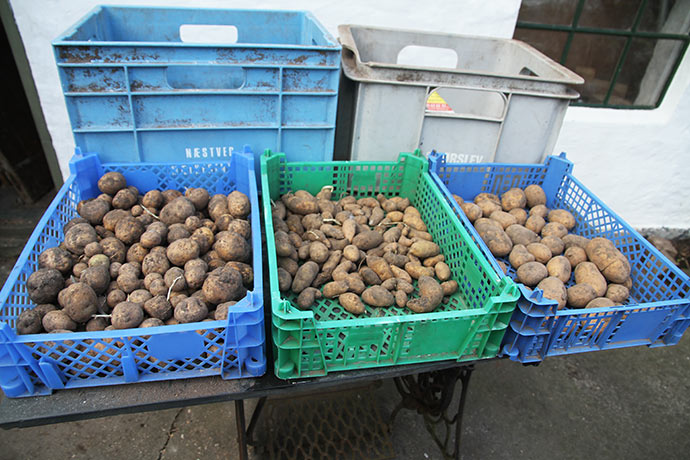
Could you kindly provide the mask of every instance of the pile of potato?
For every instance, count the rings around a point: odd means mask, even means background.
[[[525,189],[513,188],[499,196],[489,193],[479,193],[472,202],[466,202],[458,195],[452,195],[494,256],[507,259],[516,272],[517,280],[527,286],[541,289],[545,297],[558,302],[558,308],[596,308],[620,305],[628,299],[632,282],[630,277],[631,267],[627,258],[607,238],[588,238],[568,233],[575,227],[576,221],[573,215],[565,209],[547,209],[544,190],[539,185],[529,185]],[[565,287],[574,275],[574,284],[568,288]],[[504,263],[499,261],[503,271],[507,271]]]
[[[278,265],[279,289],[297,296],[296,302],[299,308],[308,310],[319,298],[337,299],[344,309],[355,315],[366,313],[365,303],[371,307],[406,307],[414,312],[423,313],[432,311],[459,288],[457,282],[451,279],[451,272],[439,247],[433,240],[417,209],[410,204],[410,200],[399,196],[388,198],[381,194],[376,197],[343,196],[332,201],[332,187],[325,187],[315,196],[303,190],[283,195],[280,200],[272,204],[272,216]]]
[[[37,305],[19,315],[16,329],[19,334],[51,332],[94,331],[158,326],[226,319],[229,308],[246,295],[246,290],[253,285],[253,270],[251,266],[251,226],[248,220],[251,209],[249,197],[238,191],[210,196],[206,189],[189,187],[184,194],[176,190],[150,191],[142,196],[135,186],[128,186],[123,174],[109,171],[98,180],[98,187],[102,194],[93,199],[81,201],[77,207],[78,216],[63,226],[64,240],[59,246],[50,248],[41,253],[38,258],[39,269],[28,277],[26,287],[30,300]]]

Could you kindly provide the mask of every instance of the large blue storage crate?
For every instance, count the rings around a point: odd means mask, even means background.
[[[226,158],[248,142],[255,153],[268,149],[286,152],[290,161],[321,161],[332,160],[340,63],[340,46],[310,13],[297,11],[221,10],[209,9],[99,6],[52,43],[76,143],[85,151],[98,152],[104,161],[131,162],[190,161],[211,162]],[[216,39],[218,30],[232,37]],[[257,154],[255,169],[259,169]]]
[[[610,308],[574,309],[558,309],[555,301],[543,298],[541,290],[532,290],[522,284],[518,284],[522,294],[503,340],[502,353],[519,362],[538,362],[550,356],[643,345],[654,347],[677,344],[690,323],[690,279],[679,269],[573,176],[573,165],[564,155],[548,157],[544,164],[448,164],[444,154],[431,153],[429,157],[431,175],[454,207],[462,222],[498,274],[503,274],[494,257],[453,198],[452,193],[470,201],[481,192],[500,194],[511,188],[537,184],[543,188],[547,197],[547,208],[566,208],[576,217],[576,225],[571,232],[588,238],[603,237],[610,239],[631,262],[632,293],[625,305]],[[507,275],[515,280],[516,274],[506,258],[502,258],[508,269]],[[574,284],[571,278],[567,286]]]
[[[225,379],[259,376],[266,370],[260,216],[252,152],[245,153],[235,153],[229,161],[201,163],[102,163],[96,154],[75,155],[70,164],[71,174],[57,194],[31,236],[0,293],[0,387],[8,398],[47,394],[58,389],[220,375]],[[92,198],[99,194],[96,182],[101,175],[111,171],[121,172],[129,183],[143,192],[153,189],[183,189],[187,187],[205,187],[212,194],[238,190],[250,197],[254,284],[245,297],[229,310],[227,320],[112,331],[17,335],[14,330],[19,313],[32,307],[24,284],[28,277],[38,266],[38,255],[47,248],[57,246],[64,238],[62,228],[71,218],[78,217],[76,206],[80,200]]]

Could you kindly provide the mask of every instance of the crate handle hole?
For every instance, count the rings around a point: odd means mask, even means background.
[[[413,66],[436,67],[447,68],[457,68],[458,60],[458,56],[455,50],[447,48],[432,47],[413,45],[407,45],[398,54],[396,61],[398,65]]]
[[[214,43],[233,44],[238,42],[238,30],[236,26],[228,25],[208,25],[184,24],[180,26],[179,31],[181,41],[185,43],[203,43],[205,44]]]
[[[225,66],[200,66],[169,66],[166,70],[166,77],[169,86],[174,89],[196,89],[200,90],[217,89],[239,89],[245,84],[246,76],[245,69],[241,67]]]
[[[520,71],[519,74],[525,76],[529,76],[538,77],[538,74],[533,71],[527,67],[523,67]]]

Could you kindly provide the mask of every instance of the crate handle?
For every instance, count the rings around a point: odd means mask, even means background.
[[[229,66],[168,66],[165,71],[167,83],[171,88],[186,90],[192,89],[197,90],[213,90],[218,89],[225,90],[240,89],[245,85],[246,79],[246,71],[243,67]]]
[[[458,56],[456,50],[449,48],[412,45],[408,45],[399,50],[396,60],[396,64],[414,67],[426,67],[447,68],[456,69],[458,64]]]
[[[180,40],[185,43],[190,43],[207,44],[212,43],[221,44],[233,44],[238,42],[238,30],[236,26],[232,25],[190,24],[182,24],[179,28],[179,32]]]

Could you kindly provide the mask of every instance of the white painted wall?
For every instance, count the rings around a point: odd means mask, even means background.
[[[690,195],[687,186],[690,170],[690,52],[686,57],[661,108],[653,111],[621,111],[580,108],[570,108],[555,151],[566,151],[575,165],[575,175],[634,227],[657,227],[690,228]],[[187,0],[117,0],[116,4],[186,6],[235,8],[310,9],[333,35],[337,37],[337,24],[350,23],[511,38],[521,0],[429,0],[424,2],[396,0],[352,0],[348,2],[329,0],[256,1],[242,0],[202,0],[194,2]],[[50,42],[100,2],[91,0],[10,0],[26,50],[43,109],[63,173],[68,174],[67,163],[73,152],[74,145]]]

